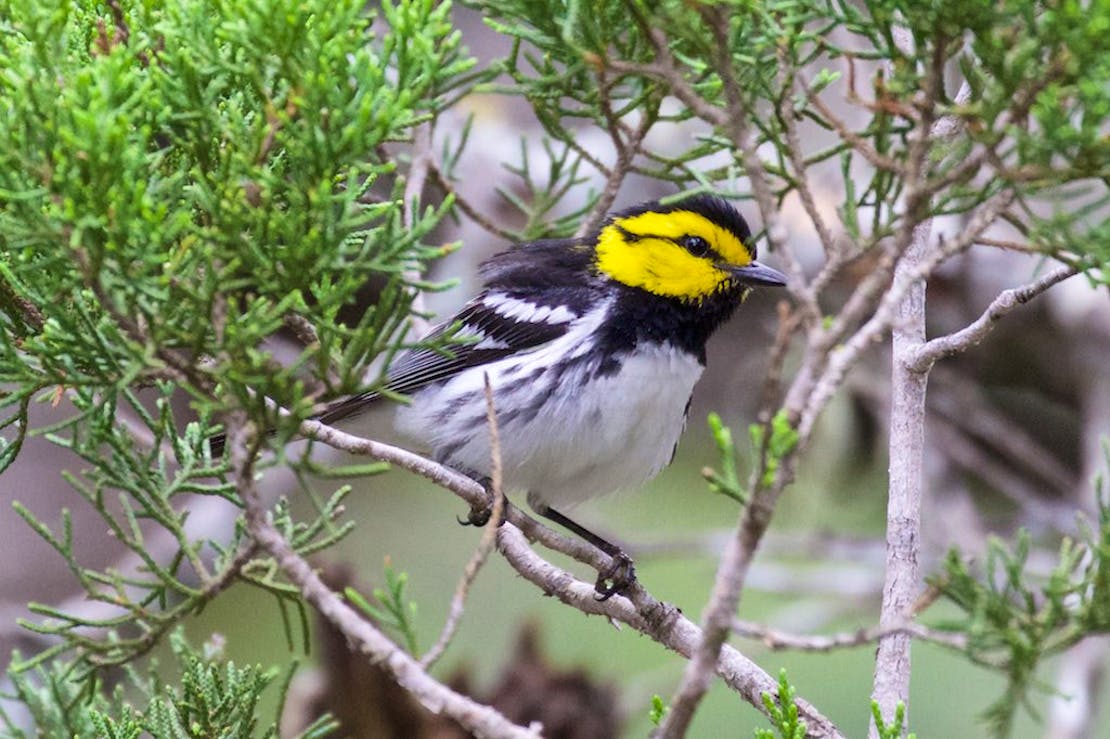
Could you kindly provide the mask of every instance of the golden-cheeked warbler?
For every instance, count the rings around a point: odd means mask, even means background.
[[[599,574],[596,589],[602,599],[622,590],[634,581],[632,561],[623,551],[558,512],[589,498],[650,480],[670,462],[685,424],[692,389],[705,368],[707,339],[727,320],[754,286],[784,286],[783,274],[758,262],[747,223],[732,205],[715,196],[696,195],[665,204],[651,202],[611,215],[594,234],[585,238],[544,240],[524,244],[493,257],[482,266],[484,289],[436,332],[455,327],[469,340],[446,353],[418,348],[399,355],[387,370],[388,389],[411,396],[411,403],[397,408],[398,429],[428,447],[436,460],[479,480],[488,478],[491,462],[484,379],[488,375],[495,398],[505,490],[525,492],[533,510],[575,532],[613,557],[614,565]],[[318,418],[327,425],[358,414],[379,397],[373,392],[339,400]]]

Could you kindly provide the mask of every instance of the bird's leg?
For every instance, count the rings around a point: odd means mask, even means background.
[[[622,549],[587,529],[559,512],[544,504],[537,504],[530,501],[535,512],[567,529],[598,548],[612,558],[612,564],[599,572],[595,587],[598,600],[604,601],[616,594],[621,593],[636,582],[634,561]]]

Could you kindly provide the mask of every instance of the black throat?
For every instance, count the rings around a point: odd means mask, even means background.
[[[695,356],[703,366],[706,361],[706,344],[709,338],[733,313],[739,305],[747,289],[741,286],[716,293],[699,303],[686,302],[654,295],[642,290],[622,287],[610,315],[598,332],[599,349],[603,356],[618,356],[631,351],[643,344],[669,345]],[[615,362],[613,367],[605,366],[599,368],[602,374],[619,370],[619,363]]]

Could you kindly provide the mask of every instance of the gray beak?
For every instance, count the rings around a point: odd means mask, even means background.
[[[785,275],[774,269],[755,261],[743,267],[728,266],[727,270],[731,273],[737,282],[745,285],[782,286],[786,285],[787,279]]]

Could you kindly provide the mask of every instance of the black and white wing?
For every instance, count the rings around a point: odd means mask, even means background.
[[[597,302],[596,286],[587,275],[587,252],[568,249],[565,242],[541,242],[508,251],[489,260],[481,269],[487,281],[486,289],[450,320],[435,329],[426,339],[437,338],[457,325],[456,335],[466,341],[441,350],[415,348],[398,356],[388,369],[386,387],[393,392],[409,394],[429,384],[449,378],[467,369],[493,362],[512,355],[533,350],[565,335],[577,319]],[[318,417],[322,422],[330,424],[356,413],[378,397],[376,393],[364,393],[338,402]]]

